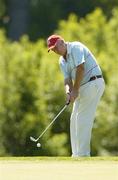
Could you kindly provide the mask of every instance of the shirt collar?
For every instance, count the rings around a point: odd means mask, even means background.
[[[67,45],[67,53],[66,56],[68,60],[69,55],[71,53],[71,44],[69,42],[66,42],[66,45]],[[64,58],[64,57],[63,57]],[[65,59],[64,60],[65,60]]]
[[[68,42],[66,42],[67,46],[67,54],[68,56],[71,52],[71,44]]]

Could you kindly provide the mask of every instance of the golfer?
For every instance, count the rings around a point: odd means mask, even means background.
[[[103,80],[102,72],[95,58],[91,52],[85,45],[80,42],[76,41],[77,42],[65,42],[65,41],[61,36],[57,35],[51,35],[47,40],[48,49],[48,53],[50,50],[60,55],[59,62],[60,67],[62,72],[64,76],[64,80],[65,90],[67,98],[67,103],[69,102],[73,103],[73,108],[70,121],[70,134],[71,138],[72,156],[73,157],[90,156],[90,150],[91,134],[97,106],[104,91],[105,87],[104,78]]]

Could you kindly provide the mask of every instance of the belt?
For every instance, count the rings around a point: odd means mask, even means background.
[[[95,75],[97,76],[92,76],[88,82],[92,81],[99,78],[102,78],[102,75]]]

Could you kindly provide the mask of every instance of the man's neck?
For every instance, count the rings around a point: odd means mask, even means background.
[[[67,44],[65,44],[66,49],[65,50],[65,55],[64,53],[63,57],[65,60],[66,62],[67,60]]]
[[[62,57],[66,60],[64,61],[67,61],[67,56],[66,55],[68,54],[66,54]]]

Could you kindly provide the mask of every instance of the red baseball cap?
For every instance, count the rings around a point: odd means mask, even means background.
[[[49,36],[47,40],[48,52],[53,48],[54,48],[58,39],[62,39],[60,40],[64,39],[60,36],[58,35],[53,35]]]

